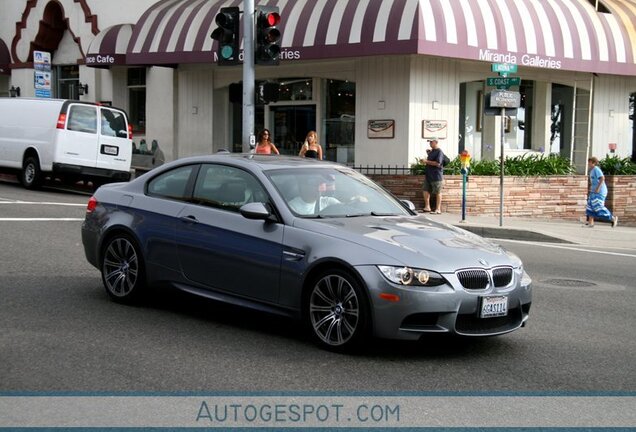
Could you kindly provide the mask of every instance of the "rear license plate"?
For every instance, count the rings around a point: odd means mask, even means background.
[[[493,317],[506,316],[508,311],[508,296],[493,296],[491,297],[481,297],[481,303],[480,318],[489,318]]]
[[[116,156],[118,155],[119,148],[117,146],[103,145],[102,146],[102,154],[104,154]]]

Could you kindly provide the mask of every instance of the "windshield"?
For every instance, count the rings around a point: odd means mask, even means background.
[[[298,216],[311,218],[324,217],[388,216],[395,215],[407,215],[411,214],[400,201],[396,199],[371,180],[354,170],[343,167],[341,168],[310,168],[277,170],[269,171],[267,174],[291,211]]]

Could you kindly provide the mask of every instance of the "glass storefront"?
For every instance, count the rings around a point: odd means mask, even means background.
[[[322,146],[325,159],[346,164],[354,163],[355,127],[355,83],[349,81],[333,80],[322,80],[307,78],[283,78],[269,81],[278,83],[278,97],[275,102],[265,103],[259,95],[260,82],[256,82],[257,96],[255,102],[255,135],[266,127],[271,131],[274,143],[282,155],[297,155],[309,131],[317,131],[319,142]],[[228,89],[231,108],[232,152],[242,151],[242,90],[239,83],[235,83]],[[322,112],[316,111],[319,105]]]

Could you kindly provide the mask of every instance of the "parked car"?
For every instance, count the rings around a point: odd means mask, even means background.
[[[130,177],[130,171],[132,155],[132,130],[125,112],[121,109],[72,100],[33,98],[0,98],[0,167],[18,172],[21,182],[25,188],[37,188],[47,176],[58,178],[71,183],[81,180],[89,180],[99,184],[111,181],[127,181]]]
[[[467,231],[434,221],[413,211],[408,202],[401,201],[360,173],[339,164],[293,157],[225,153],[178,160],[156,168],[129,183],[102,185],[89,200],[81,235],[87,260],[100,271],[107,294],[116,301],[125,303],[137,301],[156,285],[167,283],[180,290],[221,301],[304,320],[312,338],[326,349],[343,350],[356,346],[370,335],[385,338],[416,340],[426,333],[445,333],[472,336],[490,336],[510,332],[523,326],[528,318],[532,295],[531,281],[518,257],[499,246]]]

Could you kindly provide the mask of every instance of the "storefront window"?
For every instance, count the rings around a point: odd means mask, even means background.
[[[286,78],[279,81],[280,86],[279,89],[279,102],[288,101],[308,101],[313,99],[313,82],[311,78]]]
[[[130,68],[127,72],[127,81],[129,96],[129,104],[128,113],[130,118],[130,122],[133,128],[133,133],[145,133],[146,117],[146,72],[145,68]]]
[[[336,80],[325,80],[323,87],[325,90],[325,112],[323,117],[325,136],[321,141],[326,155],[326,159],[342,163],[347,163],[351,164],[354,162],[355,128],[355,82]]]

